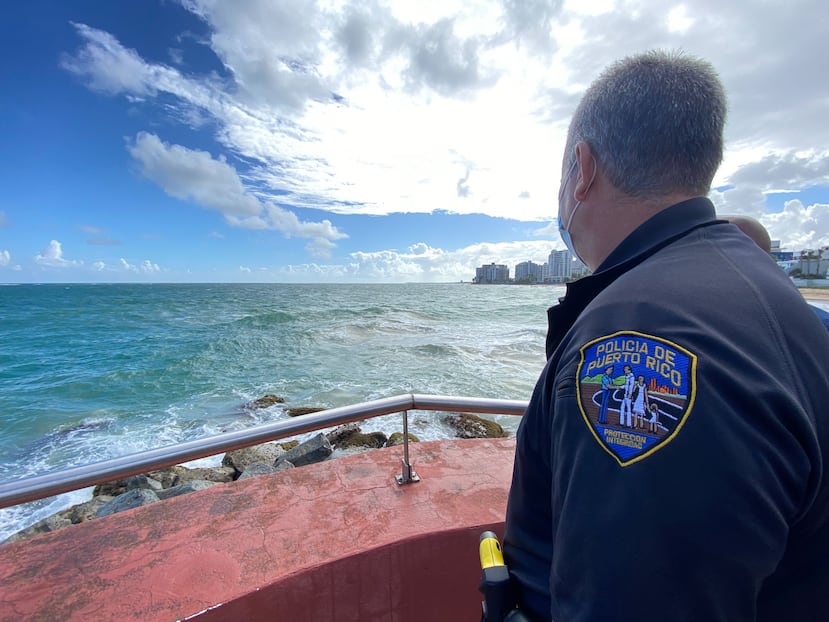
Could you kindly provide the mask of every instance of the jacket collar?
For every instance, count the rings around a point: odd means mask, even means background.
[[[643,223],[627,236],[608,256],[596,270],[597,274],[635,257],[668,238],[672,238],[685,233],[699,225],[708,223],[716,219],[714,204],[707,197],[697,197],[673,205],[660,211]]]
[[[584,309],[598,294],[617,278],[662,248],[699,227],[724,221],[717,221],[714,207],[710,200],[704,197],[697,197],[679,203],[664,209],[640,225],[617,246],[593,274],[566,284],[566,295],[559,299],[559,304],[548,309],[548,330],[546,342],[547,359],[551,358],[561,341]]]

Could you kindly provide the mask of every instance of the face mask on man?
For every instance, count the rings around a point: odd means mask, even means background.
[[[571,213],[566,226],[563,223],[561,216],[562,203],[563,195],[569,180],[577,163],[575,156],[562,182],[558,199],[559,206],[558,211],[558,230],[563,242],[569,251],[575,256],[581,260],[573,245],[572,238],[569,231],[569,227],[572,222],[574,215],[580,204],[577,200],[576,205]]]
[[[578,161],[574,154],[574,158],[562,182],[559,194],[558,227],[561,238],[567,248],[581,263],[585,263],[576,250],[569,230],[576,212],[583,202],[576,200],[576,204],[571,212],[566,225],[565,226],[561,218],[562,200],[567,184],[575,169]],[[595,157],[593,157],[594,164],[592,177],[587,187],[587,191],[591,187],[596,175],[597,169]]]

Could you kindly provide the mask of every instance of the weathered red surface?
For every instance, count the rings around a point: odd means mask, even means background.
[[[167,621],[187,618],[197,622],[278,620],[293,621],[446,621],[474,619],[480,615],[478,540],[481,530],[492,529],[501,535],[515,441],[479,439],[421,443],[410,446],[413,465],[423,481],[399,488],[392,479],[400,471],[401,447],[376,450],[287,471],[226,484],[0,547],[0,620]]]

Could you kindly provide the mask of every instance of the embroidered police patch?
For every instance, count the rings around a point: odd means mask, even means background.
[[[676,437],[690,414],[695,399],[697,359],[695,355],[678,345],[662,338],[631,331],[620,331],[591,341],[580,348],[580,361],[576,376],[578,404],[582,415],[592,434],[605,450],[614,457],[621,466],[632,464],[654,453]]]

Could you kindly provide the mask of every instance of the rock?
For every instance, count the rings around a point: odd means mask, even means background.
[[[103,495],[115,497],[128,491],[128,484],[126,479],[121,479],[96,485],[93,490],[93,497]]]
[[[339,426],[327,434],[326,437],[333,447],[337,447],[349,437],[356,433],[361,433],[361,429],[357,423],[352,422]]]
[[[360,448],[375,449],[385,446],[387,439],[386,435],[381,431],[364,434],[360,432],[352,434],[341,441],[338,447],[341,449]]]
[[[274,467],[278,467],[280,461],[288,461],[298,467],[325,460],[333,451],[331,444],[323,433],[319,433],[307,441],[303,442],[287,452],[275,461]]]
[[[175,465],[161,470],[151,472],[147,475],[153,479],[159,481],[164,489],[171,488],[187,481],[198,480],[204,480],[219,483],[224,483],[232,481],[236,477],[237,473],[233,466],[226,466],[199,468],[190,468],[179,465]]]
[[[246,478],[273,473],[276,471],[275,467],[271,464],[267,464],[263,462],[256,462],[248,465],[236,480],[248,479]]]
[[[234,468],[237,474],[243,473],[249,465],[256,463],[274,464],[278,458],[287,452],[282,446],[276,443],[270,442],[236,450],[226,453],[222,461],[222,466]]]
[[[145,489],[134,489],[118,496],[113,499],[99,508],[96,513],[96,517],[102,517],[141,506],[156,502],[160,499],[155,492]]]
[[[93,490],[93,497],[102,496],[117,497],[131,490],[143,488],[154,490],[167,489],[191,480],[204,480],[222,483],[233,481],[237,474],[236,470],[231,466],[200,468],[191,469],[180,465],[170,467],[98,485]]]
[[[371,449],[383,447],[387,441],[386,435],[382,432],[363,433],[358,424],[353,422],[339,426],[334,430],[326,435],[326,437],[332,446],[340,449],[361,448]]]
[[[191,480],[178,485],[158,492],[157,496],[159,500],[165,500],[177,496],[201,490],[217,485],[218,483],[204,480]]]
[[[176,485],[179,480],[179,472],[187,468],[178,465],[154,471],[147,474],[150,477],[161,483],[163,489],[166,489]]]
[[[70,519],[62,516],[63,512],[52,515],[10,536],[2,543],[9,543],[19,541],[40,534],[57,530],[72,524]]]
[[[403,433],[399,432],[394,432],[388,439],[385,446],[388,447],[395,446],[403,444]],[[420,442],[419,438],[415,435],[411,433],[408,433],[408,439],[410,443],[415,442]]]
[[[447,423],[456,430],[456,435],[460,438],[499,438],[508,436],[501,425],[495,422],[475,415],[465,413],[461,413],[456,415],[451,415],[446,418]]]
[[[236,476],[235,468],[231,466],[226,466],[222,465],[217,467],[195,468],[189,468],[180,466],[176,468],[181,469],[176,485],[189,481],[200,480],[218,483],[225,483],[233,481]]]
[[[244,406],[249,409],[261,409],[269,407],[279,403],[285,403],[285,398],[272,394],[267,394],[248,403]]]
[[[91,500],[80,504],[75,505],[64,511],[66,515],[70,520],[72,524],[76,524],[88,521],[97,517],[97,511],[103,506],[115,498],[107,495],[99,495]]]
[[[162,489],[163,487],[162,483],[144,474],[140,474],[126,478],[127,490],[131,490],[143,488],[156,491]]]
[[[317,412],[321,411],[326,409],[319,407],[292,407],[284,410],[289,416],[294,417],[300,416]]]
[[[94,519],[99,508],[111,501],[114,497],[107,495],[99,495],[89,501],[71,506],[52,515],[9,537],[5,542],[12,542],[24,539],[42,533],[53,531],[70,525],[84,522]]]
[[[274,467],[274,472],[278,472],[281,471],[295,468],[295,465],[289,461],[282,459],[283,460],[278,460]]]

